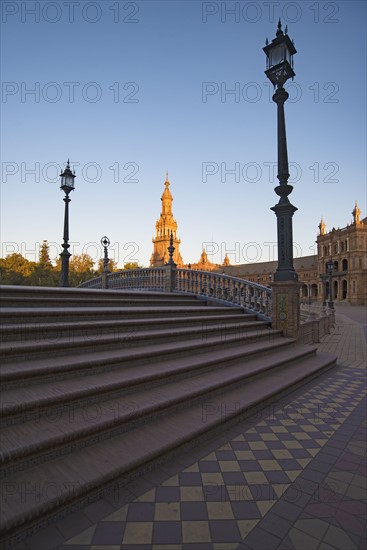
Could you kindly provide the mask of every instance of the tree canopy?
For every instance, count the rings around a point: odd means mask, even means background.
[[[0,258],[0,284],[42,286],[59,286],[60,282],[61,268],[61,259],[59,255],[53,262],[50,257],[50,248],[47,240],[43,240],[39,249],[39,257],[38,262],[30,261],[22,256],[20,253],[12,253],[4,258]],[[78,255],[71,255],[69,263],[69,282],[70,286],[76,286],[102,273],[104,269],[104,263],[103,258],[100,258],[95,269],[93,257],[85,253]],[[108,269],[111,273],[120,270],[114,260],[109,259]],[[136,262],[129,262],[124,264],[124,269],[137,269],[142,267]]]

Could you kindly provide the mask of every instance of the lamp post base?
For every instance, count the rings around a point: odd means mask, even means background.
[[[272,290],[272,327],[275,329],[282,330],[284,336],[285,336],[297,339],[299,335],[300,323],[300,291],[301,285],[299,282],[290,280],[291,281],[284,281],[274,282],[271,284]]]
[[[63,287],[69,287],[69,260],[71,256],[70,252],[64,250],[60,255],[62,263],[61,271],[60,286]]]

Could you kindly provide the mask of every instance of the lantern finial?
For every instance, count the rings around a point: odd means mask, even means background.
[[[282,35],[283,35],[282,26],[282,24],[280,19],[280,17],[278,22],[276,36],[278,37]]]

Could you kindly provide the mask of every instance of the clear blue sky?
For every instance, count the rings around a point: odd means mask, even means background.
[[[53,259],[61,252],[63,221],[63,195],[59,188],[57,165],[63,166],[69,156],[77,176],[70,206],[70,239],[73,253],[89,252],[96,260],[101,256],[100,238],[106,234],[113,244],[111,254],[121,267],[127,260],[149,265],[156,220],[159,216],[166,169],[169,175],[181,240],[181,253],[185,262],[197,261],[204,243],[215,242],[214,246],[205,245],[213,262],[220,262],[227,250],[232,263],[275,260],[273,246],[276,241],[276,216],[269,210],[277,201],[272,165],[276,162],[276,106],[271,100],[271,88],[265,77],[265,38],[273,39],[279,15],[296,45],[294,82],[289,84],[290,99],[285,105],[289,159],[294,190],[289,199],[298,209],[293,219],[295,256],[313,254],[321,214],[329,229],[350,223],[355,199],[366,217],[366,3],[362,1],[235,2],[157,1],[8,1],[2,1],[1,195],[1,256],[17,250],[30,260],[37,259],[39,243],[49,240]]]

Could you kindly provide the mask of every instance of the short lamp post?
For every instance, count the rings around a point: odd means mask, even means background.
[[[334,268],[334,264],[332,260],[329,260],[326,264],[327,272],[329,276],[329,297],[328,306],[330,309],[334,309],[333,297],[332,286],[332,279]]]
[[[168,265],[172,267],[176,267],[173,257],[175,249],[175,248],[173,245],[173,232],[171,232],[170,237],[170,243],[167,249],[168,249],[169,255]]]
[[[108,237],[104,236],[100,241],[102,246],[103,246],[104,252],[104,258],[103,263],[104,267],[103,271],[106,273],[109,273],[108,265],[109,263],[108,252],[108,248],[110,245],[110,241]]]
[[[285,82],[296,75],[293,70],[293,55],[297,52],[287,33],[287,26],[284,33],[279,19],[276,36],[270,44],[266,38],[266,45],[263,49],[267,58],[267,69],[265,73],[276,89],[272,99],[277,105],[277,131],[278,153],[278,176],[279,184],[275,189],[276,194],[280,197],[278,204],[270,209],[275,212],[277,219],[278,266],[274,276],[274,281],[297,281],[298,277],[293,265],[293,250],[292,217],[297,208],[290,203],[288,196],[294,188],[288,184],[289,172],[285,122],[284,105],[289,96],[284,87]]]
[[[109,272],[110,274],[108,267],[109,262],[108,253],[108,248],[110,245],[110,241],[108,237],[104,236],[100,241],[104,251],[103,266],[103,271],[101,274],[102,289],[108,289],[109,283],[108,278]]]
[[[69,238],[69,206],[70,200],[69,196],[70,192],[74,190],[75,171],[73,174],[70,168],[70,163],[68,159],[67,165],[63,173],[60,174],[61,179],[61,183],[60,187],[65,193],[64,201],[65,205],[64,216],[64,225],[63,242],[62,246],[63,250],[60,255],[62,263],[61,272],[60,287],[69,287],[69,260],[71,255],[68,249],[70,246],[68,242]]]
[[[165,266],[166,276],[165,288],[166,292],[173,292],[176,287],[176,269],[177,265],[174,261],[174,254],[175,248],[173,245],[173,232],[170,232],[170,238],[169,245],[167,248],[169,255],[168,261]]]

